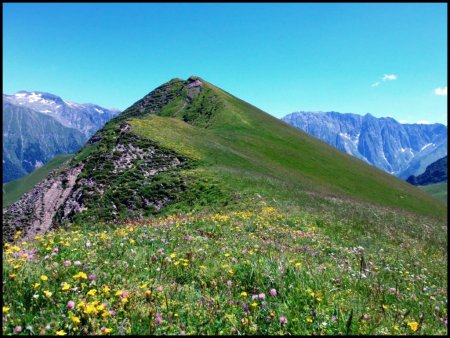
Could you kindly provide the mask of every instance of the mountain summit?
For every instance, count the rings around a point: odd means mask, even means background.
[[[23,228],[25,234],[41,233],[52,227],[85,221],[109,221],[142,217],[164,213],[191,212],[208,210],[215,211],[235,205],[254,205],[255,198],[284,201],[305,207],[312,199],[323,198],[335,201],[346,200],[398,209],[419,214],[443,216],[446,210],[432,198],[415,187],[337,150],[218,88],[201,78],[192,76],[186,80],[176,78],[155,89],[97,131],[71,161],[68,167],[55,172],[3,212],[5,237],[9,239],[17,228]]]

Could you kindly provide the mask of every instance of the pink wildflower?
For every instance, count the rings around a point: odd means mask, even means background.
[[[276,295],[277,297],[277,290],[273,288],[269,290],[271,291],[270,292],[271,296],[275,297]]]
[[[279,318],[280,322],[280,324],[284,325],[282,324],[287,324],[288,321],[286,317],[284,316],[283,316]]]
[[[258,295],[259,299],[265,299],[266,297],[264,293],[262,293]]]
[[[155,322],[157,325],[161,324],[163,320],[160,314],[158,313],[157,312]]]
[[[66,304],[67,309],[72,310],[75,308],[75,302],[73,301],[68,301],[67,306]]]

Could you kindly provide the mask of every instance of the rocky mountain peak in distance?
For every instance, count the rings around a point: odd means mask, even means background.
[[[28,91],[23,90],[11,95],[3,94],[3,101],[19,106],[28,108],[34,111],[51,116],[64,126],[78,130],[87,137],[91,136],[108,121],[119,114],[121,110],[104,108],[95,104],[85,103],[84,104],[66,101],[57,95],[45,92],[35,91]]]
[[[369,113],[362,115],[332,112],[299,112],[286,115],[282,120],[295,127],[313,136],[342,151],[400,178],[405,179],[411,175],[417,175],[423,172],[428,165],[447,154],[447,126],[440,124],[402,124],[390,117],[378,118]]]

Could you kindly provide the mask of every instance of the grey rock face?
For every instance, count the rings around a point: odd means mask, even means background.
[[[343,114],[335,112],[299,112],[286,115],[282,120],[331,145],[342,151],[358,158],[387,172],[404,179],[411,175],[422,173],[428,165],[447,154],[447,127],[441,124],[402,124],[391,118],[377,118],[369,114],[363,116],[355,114]]]

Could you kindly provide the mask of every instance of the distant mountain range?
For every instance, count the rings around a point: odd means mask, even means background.
[[[447,155],[429,165],[426,169],[425,172],[418,176],[411,175],[413,176],[408,177],[407,181],[412,184],[421,186],[428,185],[436,183],[447,182],[448,176],[448,164]]]
[[[109,120],[120,113],[119,110],[103,108],[93,104],[80,104],[66,101],[55,95],[42,92],[31,92],[21,91],[13,95],[3,95],[3,183],[8,182],[19,178],[31,172],[44,164],[58,154],[75,152],[83,146],[87,139],[91,136]]]
[[[424,172],[427,166],[447,154],[447,127],[442,124],[402,124],[389,117],[377,118],[370,114],[362,115],[333,112],[296,112],[283,117],[282,120],[293,126],[302,130],[309,134],[318,138],[342,151],[360,159],[400,178],[405,179],[412,175],[418,175]]]

